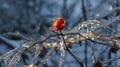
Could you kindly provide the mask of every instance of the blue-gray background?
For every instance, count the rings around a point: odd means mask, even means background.
[[[37,27],[38,23],[41,23],[40,32],[40,34],[44,36],[49,30],[49,28],[53,22],[53,20],[54,18],[59,16],[63,18],[66,22],[66,26],[64,30],[68,30],[71,29],[84,20],[85,20],[84,15],[83,13],[86,13],[86,20],[94,19],[98,19],[102,22],[100,23],[103,24],[112,20],[119,15],[120,15],[120,0],[84,0],[84,4],[85,12],[83,12],[82,6],[82,0],[0,0],[0,36],[1,38],[5,38],[6,41],[7,39],[10,43],[15,44],[12,46],[17,47],[19,47],[21,42],[21,40],[12,40],[4,37],[6,36],[2,35],[5,33],[12,32],[20,32],[22,35],[34,38],[36,30],[36,25]],[[102,56],[103,60],[107,59],[108,58],[107,53],[109,51],[109,47],[97,45],[93,48],[95,48],[95,52],[96,58],[100,58],[99,57],[101,50],[106,49],[103,54]],[[66,54],[65,59],[65,67],[72,67],[77,66],[79,67],[79,64],[68,54]],[[84,45],[80,47],[79,48],[78,44],[75,44],[72,48],[72,49],[76,55],[78,55],[83,61],[84,59]],[[52,58],[51,56],[52,61],[50,60],[48,60],[48,67],[58,66],[59,62],[59,56],[53,53]],[[1,40],[0,41],[0,55],[2,55],[8,51],[12,49],[8,46]],[[90,67],[92,62],[90,52],[91,48],[88,45],[88,51],[87,55],[88,59],[88,67]],[[120,24],[115,24],[115,25],[111,27],[117,31],[117,36],[120,36],[119,34],[120,32],[119,27],[120,29]],[[117,61],[113,62],[112,66],[113,65],[115,65],[119,66],[120,64],[118,59]],[[117,53],[112,55],[112,57],[119,56],[120,56],[120,54],[118,51]],[[28,62],[28,64],[32,63],[32,61],[30,62]]]

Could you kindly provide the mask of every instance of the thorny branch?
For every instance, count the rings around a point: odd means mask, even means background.
[[[79,64],[82,67],[84,67],[85,66],[83,61],[76,56],[68,46],[72,45],[74,43],[78,43],[82,41],[86,40],[90,41],[94,43],[99,43],[97,44],[108,46],[113,47],[119,50],[120,48],[120,41],[117,37],[106,35],[101,33],[97,33],[97,34],[94,32],[102,28],[104,28],[115,23],[120,22],[120,16],[119,16],[113,20],[113,21],[101,26],[99,24],[98,26],[98,21],[94,20],[91,20],[80,23],[78,26],[71,30],[61,32],[61,33],[46,35],[48,36],[43,36],[43,39],[39,40],[32,40],[34,39],[28,40],[29,38],[23,36],[18,34],[17,35],[27,41],[26,43],[25,43],[21,46],[10,51],[2,56],[0,56],[0,60],[9,60],[12,62],[6,62],[6,65],[10,67],[12,67],[16,66],[17,62],[20,60],[22,53],[25,53],[23,52],[30,50],[28,49],[32,48],[36,49],[35,53],[36,52],[35,56],[36,60],[38,58],[40,58],[40,56],[39,54],[41,54],[40,51],[45,49],[41,49],[39,48],[44,48],[46,49],[51,48],[51,50],[46,56],[43,60],[43,62],[38,63],[41,64],[46,62],[46,59],[50,58],[49,56],[51,55],[53,51],[52,49],[60,48],[59,46],[61,42],[58,37],[61,36],[63,44],[64,44],[64,50],[68,52]],[[94,62],[92,63],[95,63],[96,62],[94,57],[93,50],[94,52],[93,48],[93,44],[92,47],[92,54]],[[110,60],[105,63],[108,64],[108,63],[118,59],[120,58],[118,57],[119,58],[111,59]],[[10,34],[12,33],[8,34],[7,35],[17,36],[15,35],[17,34]],[[50,40],[54,40],[54,42],[46,42]],[[83,29],[86,31],[81,31]],[[34,62],[36,63],[37,61],[35,60]],[[33,66],[37,66],[35,65],[33,64]],[[115,34],[116,33],[112,34],[115,35]],[[38,44],[39,46],[39,47],[37,46]],[[14,59],[15,61],[15,62],[13,61]],[[53,31],[52,33],[54,33]],[[74,34],[74,38],[73,36]],[[61,67],[63,67],[62,65]],[[87,23],[88,22],[90,23]]]

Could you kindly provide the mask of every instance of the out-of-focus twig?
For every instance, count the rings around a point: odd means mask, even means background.
[[[84,1],[86,0],[82,0],[82,8],[83,18],[85,22],[87,20],[87,16],[86,13],[87,13],[86,10],[84,2],[85,3]],[[85,46],[84,50],[85,56],[85,64],[87,67],[87,60],[88,62],[87,57],[87,46],[88,44],[86,39],[85,41]]]
[[[4,33],[4,35],[6,35],[8,37],[13,38],[22,39],[28,41],[32,41],[32,38],[29,38],[22,35],[18,32],[14,33],[8,32],[10,33]]]
[[[120,16],[117,16],[114,20],[104,25],[103,25],[96,29],[95,30],[102,28],[108,27],[109,26],[115,23],[120,22]]]
[[[120,59],[120,57],[117,57],[104,61],[104,66],[107,66],[109,63],[118,59]]]
[[[1,35],[0,36],[0,41],[4,43],[8,46],[13,49],[17,47],[19,47],[19,43],[18,45],[17,42],[12,41],[6,38]]]
[[[91,47],[91,55],[93,63],[93,64],[97,62],[96,61],[94,51],[94,47],[93,49],[94,44],[92,42]]]
[[[50,49],[46,56],[44,58],[42,62],[44,64],[45,64],[47,60],[51,57],[51,55],[54,50],[52,49]]]
[[[34,57],[34,62],[33,62],[35,66],[37,65],[39,56],[41,52],[41,45],[40,47],[41,44],[42,43],[38,44],[35,45],[36,49]],[[41,23],[37,23],[39,24],[36,24],[36,34],[35,39],[36,41],[39,40],[40,32]]]

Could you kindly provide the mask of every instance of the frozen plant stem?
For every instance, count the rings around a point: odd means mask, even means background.
[[[94,50],[93,46],[94,46],[92,42],[91,47],[91,55],[93,63],[93,64],[96,63],[95,54],[94,55]]]
[[[75,56],[75,53],[74,55],[70,48],[67,47],[65,40],[63,36],[64,35],[61,35],[61,37],[63,41],[65,47],[65,51],[66,49],[68,53],[79,63],[81,67],[84,67],[84,65],[82,61],[80,61],[82,60],[78,58],[80,57]],[[61,30],[60,29],[60,34],[61,34],[63,34]]]
[[[63,39],[62,32],[60,30],[61,35],[60,36],[62,40],[62,42],[60,42],[60,53],[61,51],[60,62],[59,67],[64,67],[64,58],[65,54],[64,43],[65,43]]]
[[[65,53],[63,41],[60,43],[60,51],[61,53],[60,58],[60,62],[59,67],[64,67],[64,59]]]

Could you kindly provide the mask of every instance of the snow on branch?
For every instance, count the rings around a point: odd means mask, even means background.
[[[9,33],[6,35],[11,36],[16,36],[24,40],[26,40],[26,43],[25,43],[21,46],[10,51],[1,56],[0,57],[1,62],[2,60],[5,61],[6,65],[6,66],[11,67],[15,67],[17,63],[21,58],[21,56],[25,51],[29,51],[29,49],[34,48],[32,49],[37,49],[35,50],[35,54],[34,58],[37,58],[33,61],[36,63],[37,63],[37,59],[40,57],[41,51],[45,49],[50,49],[48,48],[52,49],[45,57],[45,59],[42,59],[44,60],[39,63],[45,63],[47,58],[49,58],[49,56],[53,51],[54,50],[55,52],[55,49],[59,48],[61,52],[61,54],[60,65],[58,66],[63,67],[64,65],[64,58],[66,51],[79,63],[81,67],[84,67],[85,66],[81,59],[73,53],[69,46],[73,45],[73,43],[78,43],[84,40],[87,40],[93,43],[98,43],[100,45],[104,45],[114,47],[114,48],[119,50],[120,48],[120,40],[116,35],[115,30],[109,28],[107,27],[115,23],[120,22],[120,17],[119,15],[116,19],[111,22],[106,23],[108,24],[102,25],[101,22],[98,20],[92,20],[84,21],[74,28],[70,30],[62,30],[64,27],[64,23],[60,23],[62,24],[60,27],[60,24],[58,25],[57,26],[58,22],[57,24],[58,20],[57,22],[56,20],[54,26],[55,30],[52,30],[48,31],[53,33],[51,34],[46,36],[42,36],[40,39],[42,40],[37,40],[31,39],[21,35],[22,34]],[[105,30],[109,30],[109,32],[113,33],[112,35],[108,35],[97,32],[98,31],[102,31],[99,29],[103,29],[104,28]],[[38,64],[34,64],[33,62],[32,66],[36,66]],[[113,59],[109,60],[106,64],[112,61],[112,60]],[[59,21],[64,21],[60,18],[59,17]],[[92,52],[93,57],[94,57],[94,53]],[[92,46],[92,50],[93,52],[93,48]],[[93,60],[94,62],[92,63],[95,63],[95,61]],[[37,47],[34,46],[38,45],[37,46]],[[61,31],[58,31],[59,30]],[[118,58],[119,60],[119,57]]]

